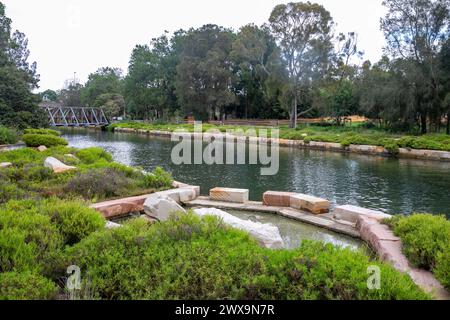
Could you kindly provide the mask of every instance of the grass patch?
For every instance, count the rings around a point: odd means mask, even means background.
[[[363,125],[359,125],[343,127],[327,126],[314,126],[301,126],[296,129],[291,129],[287,127],[280,127],[280,139],[298,140],[302,140],[308,143],[312,141],[322,142],[339,143],[344,147],[351,145],[371,145],[384,147],[392,154],[398,154],[399,148],[420,149],[446,151],[450,151],[450,135],[440,134],[428,134],[420,136],[403,135],[395,134],[380,129],[368,128]],[[116,128],[129,128],[138,130],[159,131],[165,131],[172,132],[176,130],[184,130],[190,132],[194,132],[194,126],[187,124],[173,125],[175,124],[152,124],[132,122],[124,122],[110,125],[108,130],[113,130]],[[261,129],[269,129],[271,128],[243,126],[220,126],[204,124],[202,128],[203,132],[209,130],[214,129],[223,132],[232,129],[241,129],[244,131],[251,129],[256,129],[256,134],[259,135]]]
[[[386,222],[402,240],[404,253],[412,264],[418,267],[432,271],[444,286],[450,290],[450,221],[443,216],[435,216],[427,214],[415,214],[411,216],[396,216]]]

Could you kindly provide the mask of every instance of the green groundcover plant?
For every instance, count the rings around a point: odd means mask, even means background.
[[[450,290],[450,221],[444,216],[437,216],[426,214],[415,214],[411,216],[396,216],[392,219],[387,221],[394,231],[396,235],[402,239],[403,247],[403,251],[413,265],[432,271],[443,285]]]
[[[297,250],[271,250],[262,248],[246,233],[227,227],[219,219],[212,217],[200,218],[192,214],[175,214],[166,222],[153,224],[141,218],[128,221],[120,228],[109,230],[104,228],[105,222],[98,212],[83,207],[83,203],[50,199],[37,202],[28,200],[12,201],[0,207],[0,299],[44,299],[67,298],[64,282],[68,265],[75,265],[81,268],[82,288],[78,296],[83,299],[318,299],[430,299],[412,281],[407,275],[400,273],[384,263],[372,260],[361,251],[354,251],[316,242],[305,241]],[[381,273],[381,290],[369,290],[367,284],[367,270],[368,266],[379,266]]]
[[[80,197],[86,200],[93,201],[150,193],[159,190],[164,190],[170,188],[173,180],[170,174],[159,168],[148,174],[143,173],[141,169],[126,166],[113,161],[111,155],[100,148],[76,149],[63,146],[49,148],[43,153],[31,148],[24,148],[0,153],[0,162],[11,162],[14,166],[0,169],[0,204],[12,199],[35,199],[56,196],[60,198],[75,198]],[[77,170],[55,175],[50,169],[44,167],[44,160],[50,156],[54,157],[66,164],[76,166]]]
[[[360,125],[358,126],[343,127],[329,126],[302,126],[296,129],[292,129],[285,127],[280,127],[280,138],[294,140],[302,140],[306,143],[313,141],[321,142],[340,143],[343,148],[352,145],[372,145],[384,147],[393,155],[397,154],[400,148],[415,149],[424,149],[446,151],[450,151],[450,136],[443,134],[429,134],[418,136],[400,135],[377,129],[368,129]],[[140,130],[157,131],[166,131],[171,132],[175,130],[183,130],[192,132],[195,126],[187,124],[152,124],[129,121],[110,125],[108,130],[113,130],[116,128],[128,128]],[[202,131],[214,129],[223,132],[232,129],[240,129],[246,131],[255,127],[243,126],[220,126],[205,124],[202,127]],[[259,135],[260,129],[271,129],[272,128],[256,128],[256,135]]]
[[[29,147],[36,147],[43,146],[50,147],[61,146],[65,146],[69,143],[66,140],[58,136],[56,136],[52,134],[24,134],[22,137],[23,142]]]

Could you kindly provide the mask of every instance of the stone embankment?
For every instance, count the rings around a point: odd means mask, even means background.
[[[276,139],[268,138],[244,137],[231,136],[223,133],[214,135],[205,133],[202,138],[207,138],[211,136],[219,136],[228,137],[228,139],[237,139],[251,143],[263,142],[270,143],[277,143],[283,147],[293,147],[317,150],[338,152],[345,153],[354,153],[366,155],[372,155],[388,157],[393,155],[388,150],[381,146],[365,145],[356,145],[344,146],[339,143],[318,142],[314,141],[308,143],[301,140]],[[436,150],[412,149],[400,148],[397,157],[402,158],[439,161],[443,161],[450,162],[450,152]],[[139,134],[153,136],[170,138],[172,136],[172,132],[164,131],[153,131],[140,129],[124,128],[115,128],[115,132]],[[201,136],[203,134],[189,133],[185,133],[193,137]]]
[[[99,211],[109,220],[125,216],[131,213],[145,211],[146,216],[153,221],[164,221],[175,211],[186,212],[184,207],[193,208],[193,212],[200,216],[209,215],[218,216],[227,224],[247,232],[258,240],[261,245],[272,249],[282,247],[282,240],[276,227],[271,225],[259,224],[237,218],[222,210],[236,210],[256,212],[268,212],[360,239],[367,243],[377,254],[380,259],[388,263],[401,272],[408,274],[417,285],[437,299],[450,299],[450,295],[434,276],[431,272],[415,268],[411,265],[402,251],[402,244],[400,239],[394,235],[387,225],[383,224],[383,220],[391,216],[378,211],[347,205],[337,207],[330,211],[330,202],[324,199],[298,193],[269,191],[263,194],[263,202],[248,201],[249,190],[244,189],[218,188],[210,189],[210,197],[201,197],[199,187],[174,182],[175,189],[148,195],[99,203],[91,206]],[[119,227],[115,224],[108,224],[108,228]]]

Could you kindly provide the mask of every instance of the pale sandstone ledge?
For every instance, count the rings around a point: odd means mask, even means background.
[[[233,136],[222,133],[220,134],[208,135],[202,136],[206,139],[212,136],[221,136],[225,140],[226,136],[227,138],[234,141],[238,140],[247,142],[252,144],[254,143],[263,142],[268,144],[277,143],[282,147],[296,147],[308,149],[328,151],[348,153],[355,153],[367,155],[372,155],[388,157],[392,155],[390,153],[385,147],[369,145],[352,145],[345,147],[338,143],[333,143],[312,141],[308,143],[301,140],[276,139],[268,138],[245,137]],[[436,150],[412,149],[400,148],[397,157],[403,158],[450,162],[450,152]],[[155,131],[127,128],[115,128],[115,132],[124,133],[132,133],[152,136],[167,137],[171,137],[173,132],[165,131]],[[200,135],[186,132],[185,134],[194,137],[199,138]]]

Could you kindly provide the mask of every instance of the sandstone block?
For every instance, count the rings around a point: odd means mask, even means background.
[[[304,210],[315,214],[329,213],[330,203],[328,200],[323,199],[312,196],[301,194],[295,194],[290,197],[290,207],[300,210]]]
[[[266,191],[263,195],[263,201],[264,205],[268,206],[281,207],[290,207],[290,197],[296,193],[288,192]]]
[[[215,201],[227,202],[238,203],[244,203],[249,201],[249,190],[247,189],[243,189],[221,188],[215,188],[210,190],[210,200]]]
[[[347,221],[355,224],[360,216],[365,216],[375,220],[380,221],[384,219],[391,218],[392,216],[379,211],[372,210],[355,206],[349,205],[345,205],[343,206],[339,206],[334,209],[333,215],[336,220],[342,220]]]
[[[49,149],[47,147],[42,145],[43,146],[40,146],[36,149],[40,152],[44,152]]]

